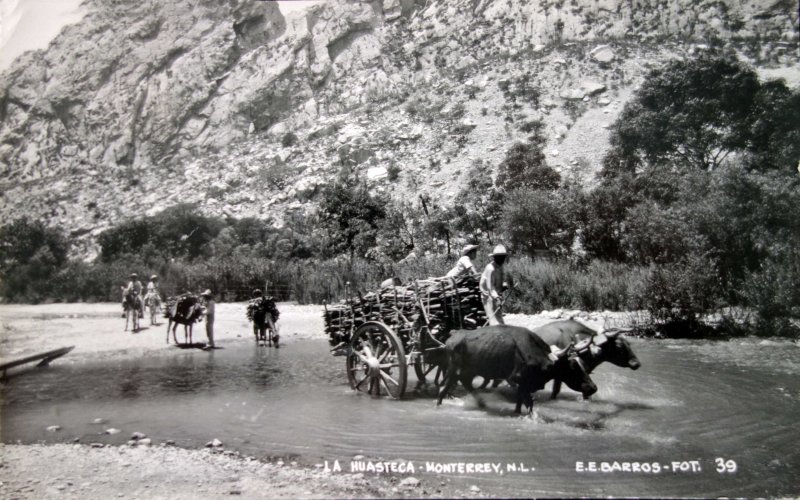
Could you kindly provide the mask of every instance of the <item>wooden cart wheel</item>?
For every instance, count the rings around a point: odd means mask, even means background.
[[[353,335],[351,343],[351,353],[347,356],[346,365],[349,383],[353,389],[378,397],[387,394],[393,398],[398,399],[404,394],[407,381],[407,370],[404,349],[396,334],[385,324],[378,322],[367,322],[360,326]]]
[[[418,385],[423,385],[431,382],[434,386],[438,387],[443,384],[446,373],[446,368],[440,365],[428,363],[424,361],[422,356],[417,356],[414,362],[414,367],[418,382]]]

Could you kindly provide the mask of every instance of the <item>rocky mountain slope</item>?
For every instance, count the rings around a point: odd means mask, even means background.
[[[46,50],[23,54],[0,78],[0,215],[5,220],[24,215],[46,218],[51,224],[63,226],[84,243],[78,250],[90,257],[95,235],[123,218],[153,213],[178,202],[196,202],[209,215],[270,217],[279,225],[287,213],[313,211],[315,196],[344,163],[354,166],[378,189],[400,198],[425,193],[445,204],[457,191],[471,167],[479,159],[490,176],[514,141],[524,140],[537,121],[544,123],[548,162],[564,175],[590,184],[607,147],[608,128],[649,69],[670,58],[686,56],[710,44],[725,44],[768,76],[786,77],[791,85],[799,84],[798,11],[794,0],[548,0],[532,2],[521,0],[377,0],[357,3],[321,2],[302,13],[284,18],[275,2],[251,0],[145,0],[88,0],[84,21],[66,28]]]

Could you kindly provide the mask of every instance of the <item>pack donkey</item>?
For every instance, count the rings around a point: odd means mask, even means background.
[[[192,329],[194,323],[201,321],[204,311],[202,306],[198,297],[190,293],[186,293],[177,297],[169,297],[167,300],[167,306],[164,311],[164,315],[168,320],[166,341],[169,343],[169,339],[170,327],[172,330],[173,339],[176,345],[179,344],[176,337],[176,329],[179,324],[184,325],[184,343],[192,344]]]

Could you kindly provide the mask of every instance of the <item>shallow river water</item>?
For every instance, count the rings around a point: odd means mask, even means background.
[[[506,387],[484,395],[488,407],[481,410],[463,390],[437,409],[433,393],[414,394],[412,380],[404,401],[376,399],[349,390],[342,357],[332,357],[324,340],[298,340],[277,350],[241,342],[213,352],[175,349],[174,354],[119,362],[53,366],[12,376],[1,388],[2,410],[0,436],[3,442],[82,442],[125,443],[134,431],[144,432],[157,444],[171,438],[179,447],[196,448],[217,437],[227,448],[261,458],[282,457],[308,464],[340,465],[342,472],[358,471],[394,460],[400,475],[430,476],[477,485],[486,494],[509,496],[795,496],[800,494],[800,347],[795,342],[749,339],[726,342],[668,341],[631,341],[643,367],[637,371],[602,364],[592,375],[600,390],[589,402],[565,387],[557,401],[549,401],[547,391],[537,393],[534,414],[522,417],[513,415],[513,393]],[[103,434],[108,427],[122,430],[116,435]],[[57,433],[45,430],[51,424],[62,427]]]

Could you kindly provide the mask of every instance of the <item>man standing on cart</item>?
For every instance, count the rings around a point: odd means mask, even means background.
[[[477,274],[477,272],[472,261],[476,258],[478,246],[470,244],[464,247],[461,254],[462,255],[454,267],[445,275],[448,277],[457,277],[466,274]]]
[[[507,252],[505,247],[501,244],[496,246],[489,256],[493,259],[485,268],[480,280],[479,286],[481,293],[482,302],[485,310],[489,325],[500,325],[505,324],[502,314],[502,293],[506,286],[503,266],[507,257]]]

